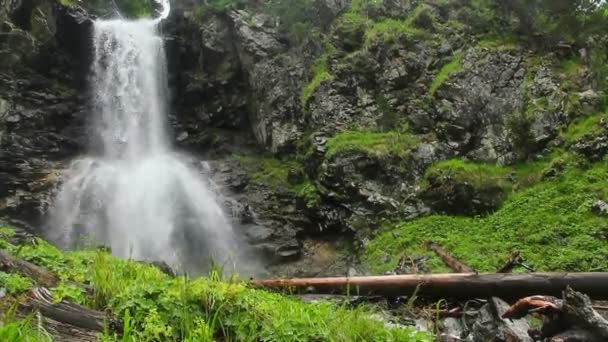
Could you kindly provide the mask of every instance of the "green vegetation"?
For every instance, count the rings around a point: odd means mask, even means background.
[[[573,75],[574,74],[579,70],[581,66],[581,62],[579,58],[578,57],[574,57],[574,58],[565,59],[560,62],[560,70],[567,76]]]
[[[460,70],[462,66],[462,53],[457,53],[452,61],[448,64],[444,65],[436,77],[433,81],[429,89],[430,96],[434,96],[435,93],[444,82],[448,79],[451,74]]]
[[[501,209],[487,217],[475,218],[444,216],[433,216],[409,222],[397,223],[388,227],[366,247],[363,260],[374,272],[382,272],[394,267],[402,253],[409,255],[430,255],[432,259],[429,265],[433,271],[444,271],[439,260],[424,248],[425,241],[432,240],[446,247],[458,258],[480,271],[494,271],[501,265],[512,250],[519,250],[538,271],[608,271],[608,245],[607,234],[608,218],[595,215],[590,210],[591,204],[598,199],[606,199],[608,195],[608,167],[603,162],[583,171],[569,161],[568,155],[555,159],[551,167],[561,170],[561,175],[515,193],[509,197]],[[481,166],[465,167],[499,177],[505,174],[504,169]],[[471,171],[468,177],[475,182],[475,171]],[[531,172],[536,167],[520,172]],[[387,256],[392,259],[385,263]]]
[[[608,115],[601,113],[582,118],[570,125],[565,133],[564,138],[567,143],[574,143],[579,141],[584,138],[589,136],[593,137],[599,135],[605,131],[604,125],[608,122]]]
[[[402,39],[409,40],[419,38],[426,36],[426,33],[422,30],[411,26],[408,20],[401,20],[388,18],[374,23],[369,26],[365,33],[365,46],[368,48],[372,46],[375,42],[381,42],[386,44],[395,43]]]
[[[386,328],[384,323],[370,317],[368,309],[362,308],[351,310],[327,303],[309,305],[277,294],[248,288],[247,284],[233,280],[223,282],[220,268],[212,271],[209,277],[192,280],[184,277],[171,277],[148,265],[134,261],[115,258],[102,250],[94,250],[63,253],[39,238],[35,245],[16,246],[3,241],[9,253],[55,271],[65,284],[70,283],[84,288],[85,283],[92,287],[92,294],[75,298],[68,296],[64,297],[96,309],[109,311],[124,321],[124,336],[120,337],[108,332],[101,336],[103,341],[204,341],[225,340],[252,341],[368,341],[372,340],[389,341],[431,341],[430,337],[412,329]],[[39,332],[26,322],[11,323],[6,315],[4,324],[0,329],[0,337],[13,336],[34,336],[29,341],[47,341],[46,337],[38,339]],[[2,341],[24,341],[28,340],[8,337]]]
[[[117,8],[122,15],[131,18],[136,18],[149,17],[152,13],[151,3],[147,0],[118,0],[114,1],[96,0],[60,0],[60,3],[65,6],[82,6],[95,14],[102,15],[112,14]],[[115,9],[113,3],[117,7]]]
[[[251,175],[251,181],[255,184],[267,185],[276,188],[282,188],[294,193],[305,201],[307,207],[313,207],[319,202],[319,195],[314,184],[304,175],[304,171],[300,162],[292,159],[286,160],[282,160],[270,157],[263,158],[234,155],[240,163]],[[289,183],[288,176],[291,170],[302,175],[302,180],[296,184]]]
[[[28,278],[20,276],[21,275],[15,274],[7,273],[0,271],[0,288],[4,288],[10,294],[19,294],[25,291],[33,285],[32,281]]]
[[[422,185],[423,188],[427,186],[429,179],[436,179],[446,177],[458,183],[467,183],[478,189],[490,187],[498,187],[502,189],[507,193],[513,189],[528,186],[539,181],[546,164],[542,162],[533,162],[512,167],[504,166],[499,166],[492,164],[467,162],[460,159],[452,159],[435,164],[428,168],[425,174],[425,180]]]
[[[49,334],[45,330],[38,326],[35,326],[30,318],[19,320],[15,319],[12,313],[8,313],[2,317],[3,322],[0,326],[0,341],[7,342],[51,342],[52,340]]]
[[[327,52],[319,58],[315,63],[313,70],[313,76],[311,80],[303,89],[302,94],[300,99],[301,101],[302,108],[307,108],[307,105],[310,98],[314,93],[318,86],[325,81],[333,79],[333,76],[329,73],[328,62],[329,56]]]
[[[477,47],[482,48],[493,50],[499,50],[503,51],[512,50],[516,50],[521,47],[517,41],[516,37],[508,37],[498,36],[492,35],[494,36],[487,36],[478,42]]]
[[[393,131],[385,133],[356,131],[346,131],[338,133],[327,142],[327,152],[326,156],[330,158],[335,155],[343,153],[357,151],[377,155],[384,155],[391,154],[403,157],[407,156],[410,149],[419,141],[416,137],[406,132],[402,133]]]

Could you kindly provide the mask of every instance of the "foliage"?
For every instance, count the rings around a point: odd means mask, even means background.
[[[329,55],[325,52],[315,63],[313,67],[313,76],[311,80],[303,89],[302,94],[300,99],[302,108],[306,108],[309,100],[312,95],[313,95],[315,90],[325,81],[333,79],[333,76],[329,73],[328,64]]]
[[[0,271],[0,288],[5,288],[8,294],[19,294],[28,290],[32,285],[33,287],[33,282],[28,278],[19,275],[11,273],[7,273]]]
[[[381,322],[370,317],[366,309],[347,310],[330,303],[307,304],[273,293],[248,288],[246,283],[232,281],[224,282],[216,276],[191,280],[183,276],[173,278],[146,264],[113,257],[103,250],[63,253],[41,240],[25,255],[28,260],[36,260],[39,265],[56,270],[59,274],[70,275],[67,280],[81,279],[93,289],[93,295],[86,298],[86,304],[96,309],[107,310],[124,320],[124,335],[120,337],[110,332],[103,333],[101,341],[212,341],[217,339],[247,341],[308,341],[312,340],[351,341],[431,341],[430,337],[413,329],[389,328]],[[24,246],[14,246],[9,244],[12,254]],[[7,333],[6,325],[0,328],[0,337]],[[26,325],[22,324],[18,328],[23,330]]]
[[[380,42],[383,44],[390,44],[402,41],[409,41],[418,38],[426,37],[427,35],[424,31],[414,27],[411,24],[408,20],[403,20],[388,18],[375,22],[369,26],[365,33],[365,47],[369,48],[376,43]]]
[[[99,0],[60,0],[61,4],[65,6],[82,6],[99,15],[113,15],[117,10],[120,14],[129,18],[136,18],[147,17],[152,14],[152,10],[150,2],[147,0],[117,0],[113,1]]]
[[[457,53],[451,62],[443,66],[431,84],[429,91],[430,96],[434,96],[435,93],[444,82],[448,79],[451,74],[460,70],[462,66],[461,67],[462,59],[462,53]]]
[[[223,13],[229,10],[235,9],[240,7],[246,3],[244,0],[205,0],[196,10],[198,16],[203,16],[207,13]]]
[[[586,137],[593,137],[598,135],[605,131],[604,126],[608,117],[605,113],[600,113],[579,119],[569,126],[564,136],[566,143],[574,143],[579,141]]]
[[[440,261],[422,247],[425,241],[432,240],[446,247],[455,256],[480,271],[494,271],[513,250],[519,250],[538,271],[608,271],[608,243],[606,239],[608,218],[595,215],[590,210],[591,204],[599,198],[606,199],[608,194],[608,168],[603,162],[586,170],[582,170],[572,166],[566,166],[561,176],[541,183],[512,195],[500,210],[489,216],[481,218],[471,218],[444,216],[433,216],[409,222],[397,223],[388,227],[366,247],[363,257],[364,262],[376,272],[383,272],[393,267],[402,253],[409,255],[428,255],[433,259],[428,265],[434,270],[442,270]]]
[[[2,324],[0,324],[0,341],[7,342],[51,342],[52,340],[49,334],[40,327],[37,327],[32,324],[31,318],[28,318],[20,320],[15,319],[12,313],[4,315],[1,320]]]
[[[386,155],[391,154],[403,157],[407,156],[410,149],[419,141],[416,137],[406,132],[397,132],[393,131],[385,133],[357,131],[345,131],[339,133],[327,141],[327,152],[326,156],[330,158],[335,155],[354,151],[368,153],[376,155]]]
[[[427,187],[430,179],[444,177],[448,177],[455,182],[460,183],[466,183],[478,189],[493,187],[499,187],[506,193],[523,188],[528,187],[539,182],[546,165],[544,161],[526,163],[513,166],[503,166],[485,163],[468,162],[461,159],[451,159],[434,164],[425,171],[424,180],[420,186],[423,188]]]
[[[251,175],[251,181],[256,184],[267,185],[277,188],[287,189],[303,199],[307,207],[313,207],[319,202],[319,195],[314,184],[310,180],[305,179],[298,184],[289,184],[288,179],[289,171],[293,171],[304,174],[303,168],[300,162],[292,159],[282,160],[270,157],[262,158],[236,155],[235,157],[240,163]]]
[[[370,21],[359,13],[350,11],[346,13],[338,19],[334,32],[340,39],[340,43],[346,51],[354,51],[358,49],[362,46],[366,29]]]

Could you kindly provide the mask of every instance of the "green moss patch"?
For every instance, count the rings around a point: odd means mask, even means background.
[[[362,152],[377,155],[384,155],[391,154],[405,157],[409,153],[410,149],[418,143],[419,139],[409,133],[389,132],[385,133],[356,131],[345,131],[339,133],[327,141],[327,157],[330,158],[338,154],[350,152]]]
[[[431,84],[429,91],[430,96],[434,96],[435,93],[444,82],[448,79],[451,74],[460,70],[462,66],[462,53],[457,53],[454,58],[451,62],[443,66]]]
[[[365,46],[369,48],[376,42],[381,42],[384,44],[388,44],[397,42],[402,39],[406,40],[427,37],[428,33],[412,26],[410,21],[406,20],[390,19],[385,19],[374,23],[369,26],[365,33]]]
[[[333,79],[333,76],[330,74],[328,66],[328,60],[329,56],[328,54],[324,54],[317,60],[313,68],[313,76],[311,80],[303,89],[300,98],[302,108],[306,108],[310,98],[314,93],[317,88],[324,82]]]
[[[608,115],[603,113],[593,115],[580,119],[569,126],[564,135],[564,137],[567,143],[574,143],[581,140],[586,137],[591,137],[596,136],[600,134],[605,131],[604,126],[608,119]]]
[[[308,207],[314,207],[318,202],[320,198],[317,190],[314,184],[305,176],[302,164],[296,160],[292,159],[282,160],[270,157],[256,157],[235,155],[234,158],[238,160],[243,167],[247,170],[251,177],[251,181],[255,184],[270,186],[276,188],[281,188],[292,192],[304,200]],[[296,184],[292,184],[288,182],[288,177],[291,170],[302,174],[302,181]]]
[[[362,259],[372,270],[379,273],[393,268],[402,254],[430,255],[433,261],[429,264],[433,271],[442,271],[439,260],[423,248],[424,241],[432,240],[444,246],[458,258],[482,272],[494,272],[503,263],[513,250],[519,250],[538,271],[608,271],[608,218],[595,215],[590,210],[591,204],[598,199],[605,199],[608,194],[608,166],[599,164],[588,170],[568,169],[561,177],[541,183],[511,195],[500,209],[495,213],[483,218],[472,218],[445,216],[434,216],[392,225],[377,237],[366,247]],[[500,175],[502,171],[490,171]]]
[[[148,265],[142,263],[116,258],[100,250],[83,251],[63,253],[39,238],[36,245],[16,246],[4,241],[9,253],[57,272],[63,283],[64,299],[71,299],[92,308],[113,313],[116,317],[123,318],[125,336],[119,337],[110,332],[99,336],[105,341],[209,341],[222,340],[257,341],[432,341],[428,335],[416,332],[413,328],[407,329],[385,327],[384,323],[370,317],[370,312],[363,308],[349,310],[330,303],[306,304],[268,291],[249,289],[247,284],[234,280],[222,282],[221,269],[216,269],[210,273],[209,278],[189,279],[182,277],[171,277]],[[0,337],[18,331],[26,337],[37,332],[28,330],[28,325],[18,323],[0,326]],[[80,288],[84,294],[84,283],[93,289],[90,295],[71,297],[65,289],[70,284]],[[59,292],[58,287],[51,292]]]

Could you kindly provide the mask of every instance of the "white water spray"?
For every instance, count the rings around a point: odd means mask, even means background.
[[[221,262],[233,256],[234,236],[229,222],[205,180],[176,154],[171,151],[165,129],[165,117],[167,110],[166,63],[162,39],[156,33],[158,22],[169,13],[166,6],[159,19],[130,21],[120,20],[96,21],[94,28],[94,58],[92,83],[94,115],[93,126],[93,156],[74,161],[58,194],[51,215],[50,237],[64,247],[74,248],[86,241],[109,246],[115,255],[143,260],[163,260],[173,266],[201,270],[211,257]]]

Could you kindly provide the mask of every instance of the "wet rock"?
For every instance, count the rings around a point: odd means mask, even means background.
[[[272,229],[260,226],[252,226],[248,228],[247,228],[245,232],[247,234],[248,240],[252,242],[253,243],[257,243],[261,242],[266,241],[273,235],[273,231]]]
[[[591,209],[592,213],[593,213],[599,216],[608,216],[608,203],[605,202],[601,200],[598,200],[592,205]]]
[[[533,342],[532,338],[527,334],[530,327],[529,322],[525,319],[503,319],[502,314],[509,308],[509,304],[499,298],[493,297],[479,311],[479,316],[472,326],[470,335],[468,337],[468,341],[506,341]]]

